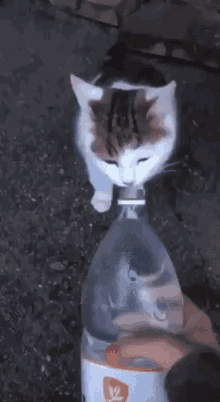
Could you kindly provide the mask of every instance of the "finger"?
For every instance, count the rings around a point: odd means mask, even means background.
[[[193,349],[181,341],[174,338],[174,337],[167,335],[165,336],[163,335],[152,338],[147,336],[142,339],[128,338],[123,338],[119,341],[115,343],[106,351],[106,355],[107,359],[110,363],[116,367],[120,367],[125,366],[133,359],[139,357],[143,357],[153,359],[161,367],[165,369],[170,367],[187,354]]]
[[[184,312],[185,320],[183,330],[178,333],[183,334],[186,338],[187,341],[194,343],[205,344],[216,349],[220,350],[220,347],[218,343],[213,330],[211,321],[207,314],[206,314],[201,310],[184,294]]]

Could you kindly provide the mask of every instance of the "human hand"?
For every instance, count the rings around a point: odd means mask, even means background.
[[[176,335],[183,335],[186,341],[196,345],[203,344],[211,347],[220,351],[220,347],[214,334],[212,327],[211,321],[207,314],[206,314],[195,305],[190,298],[183,294],[184,304],[184,309],[183,313],[184,317],[183,329]]]
[[[183,313],[184,317],[183,329],[175,335],[170,333],[166,334],[146,335],[121,338],[106,350],[106,356],[108,361],[112,366],[120,368],[126,368],[132,360],[139,357],[153,359],[160,369],[167,371],[176,363],[195,349],[196,346],[201,345],[206,345],[220,351],[220,348],[213,332],[210,318],[201,310],[185,295],[183,295],[184,303],[184,309]]]

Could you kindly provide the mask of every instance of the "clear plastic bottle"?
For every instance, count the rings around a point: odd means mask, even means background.
[[[163,388],[164,372],[154,359],[148,358],[141,358],[133,359],[127,367],[113,368],[107,357],[106,350],[116,341],[124,337],[132,338],[133,334],[154,334],[177,333],[182,329],[183,321],[183,299],[177,276],[173,265],[165,247],[149,225],[147,215],[145,211],[145,198],[144,189],[127,188],[121,189],[120,197],[118,201],[121,210],[118,218],[114,221],[106,235],[100,244],[94,257],[82,290],[82,315],[83,333],[81,346],[82,400],[87,402],[116,401],[132,402],[136,400],[146,402],[148,397],[151,402],[162,401],[167,401]]]

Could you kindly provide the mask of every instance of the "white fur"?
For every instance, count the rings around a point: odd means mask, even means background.
[[[91,111],[88,104],[89,100],[101,100],[103,93],[103,89],[87,83],[71,74],[71,84],[80,106],[80,111],[77,123],[76,143],[86,163],[90,181],[94,188],[95,192],[91,202],[95,209],[99,212],[107,211],[111,205],[113,188],[113,184],[124,187],[126,183],[133,182],[134,187],[142,187],[143,183],[149,180],[156,175],[163,171],[165,164],[170,157],[175,146],[176,138],[176,116],[175,93],[176,83],[173,81],[169,84],[163,87],[157,88],[136,85],[132,85],[124,81],[115,82],[111,87],[124,90],[139,89],[144,89],[146,101],[158,97],[157,101],[152,108],[152,112],[155,112],[162,126],[166,129],[169,134],[168,138],[164,138],[155,144],[150,143],[135,150],[131,149],[122,149],[119,159],[119,166],[114,165],[110,165],[100,159],[91,151],[90,147],[94,137],[92,133],[92,121],[90,115]],[[138,160],[147,157],[151,157],[146,161],[138,163]]]

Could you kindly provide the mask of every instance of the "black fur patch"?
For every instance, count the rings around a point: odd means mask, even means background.
[[[113,132],[113,117],[115,117],[116,125],[119,128],[129,128],[129,122],[132,122],[132,126],[131,128],[133,132],[138,132],[137,123],[135,118],[134,101],[136,96],[137,90],[126,91],[120,90],[115,90],[112,97],[109,116],[108,123],[108,132]]]

